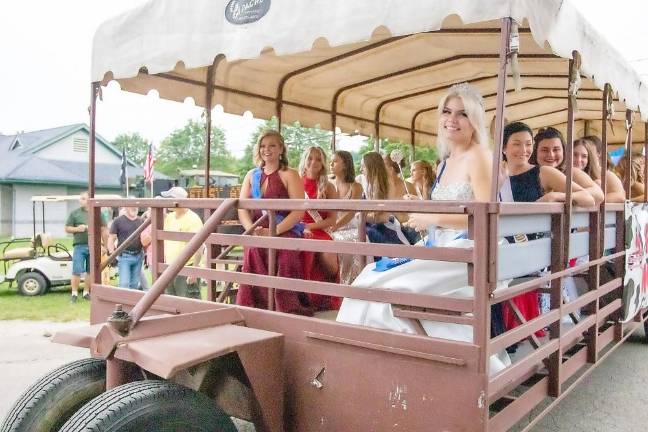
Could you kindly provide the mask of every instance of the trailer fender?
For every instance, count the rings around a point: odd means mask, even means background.
[[[284,338],[282,334],[236,325],[226,324],[214,327],[199,329],[120,343],[116,347],[114,357],[135,363],[144,370],[213,396],[224,411],[231,415],[249,420],[269,431],[283,431],[284,388],[283,349]]]

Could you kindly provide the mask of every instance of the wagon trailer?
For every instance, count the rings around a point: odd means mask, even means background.
[[[277,0],[153,0],[102,25],[95,36],[91,82],[90,196],[94,197],[94,164],[97,100],[101,87],[115,80],[124,91],[145,94],[155,89],[161,98],[181,102],[190,97],[206,111],[206,177],[209,173],[211,110],[219,103],[227,113],[241,114],[248,110],[256,117],[331,129],[333,150],[338,130],[373,136],[378,150],[382,138],[422,146],[435,144],[438,100],[454,83],[469,82],[483,94],[487,120],[493,122],[493,180],[490,202],[226,199],[89,199],[92,291],[91,325],[55,335],[56,342],[89,348],[89,358],[59,368],[35,383],[15,404],[0,431],[236,431],[232,417],[251,421],[257,431],[484,431],[529,430],[647,320],[642,285],[626,270],[626,255],[633,256],[634,271],[643,272],[644,251],[626,243],[646,212],[642,204],[602,204],[594,208],[577,208],[571,204],[572,142],[581,133],[599,133],[605,146],[600,159],[604,167],[607,145],[625,146],[626,152],[648,147],[648,89],[631,67],[578,13],[568,1],[413,0],[409,1]],[[276,251],[280,249],[357,254],[441,261],[466,268],[471,295],[436,295],[276,277]],[[424,247],[276,237],[277,212],[304,209],[359,212],[359,238],[364,238],[367,212],[379,211],[466,215],[471,248]],[[504,119],[526,121],[533,128],[553,125],[566,133],[566,203],[504,203],[497,200]],[[153,286],[145,293],[100,285],[100,211],[101,206],[151,207]],[[416,325],[423,320],[469,327],[472,336],[465,340],[431,337],[420,331],[409,334],[338,322],[330,314],[307,317],[277,312],[273,300],[277,289],[313,293],[391,304],[393,314]],[[210,289],[206,301],[163,295],[165,287],[177,274],[200,277],[209,283],[250,284],[268,289],[268,309],[256,309],[226,303]],[[224,217],[235,209],[264,210],[273,236],[263,237],[218,232]],[[226,253],[233,246],[268,248],[268,276],[229,270],[222,264],[241,264]],[[195,234],[163,230],[163,209],[176,206],[204,212],[205,226]],[[550,310],[527,322],[510,299],[537,290],[550,294]],[[491,305],[510,304],[520,325],[493,338],[490,333]],[[573,300],[562,297],[564,278],[582,276],[588,288]],[[164,261],[164,240],[187,241],[184,252],[173,263]],[[509,364],[494,368],[494,357],[516,342],[522,347]],[[205,244],[206,267],[184,265]],[[544,233],[524,243],[502,242],[505,236]],[[569,267],[569,259],[587,256],[586,262]],[[548,328],[548,337],[537,338],[535,332]]]

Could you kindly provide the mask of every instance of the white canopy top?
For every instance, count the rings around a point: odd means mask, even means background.
[[[576,49],[581,55],[584,78],[579,97],[578,128],[600,120],[601,88],[609,82],[618,95],[615,120],[622,121],[625,107],[640,111],[644,120],[648,118],[648,90],[637,73],[605,39],[565,0],[153,0],[102,25],[94,37],[92,80],[105,83],[115,78],[124,90],[145,94],[155,88],[162,98],[181,101],[191,96],[197,105],[206,105],[207,67],[215,63],[213,105],[220,104],[227,113],[241,114],[249,110],[258,118],[271,118],[280,106],[283,122],[300,121],[302,125],[332,128],[333,122],[344,131],[373,135],[377,122],[381,136],[409,142],[413,125],[416,141],[433,142],[436,129],[436,103],[450,84],[467,80],[483,91],[488,115],[494,114],[501,18],[512,17],[520,24],[520,68],[523,90],[507,95],[507,119],[527,121],[530,126],[565,125],[568,60]],[[617,126],[610,140],[622,142],[626,128]]]

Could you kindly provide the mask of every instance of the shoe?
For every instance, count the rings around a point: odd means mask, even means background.
[[[78,299],[78,295],[71,295],[70,302],[72,304],[76,303]]]
[[[83,294],[83,299],[89,301],[90,299],[90,293],[87,292]]]

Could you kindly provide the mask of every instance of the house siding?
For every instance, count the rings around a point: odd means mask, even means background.
[[[17,237],[31,237],[33,234],[33,223],[32,221],[33,209],[31,197],[37,195],[67,195],[67,187],[63,186],[41,185],[16,185],[14,187],[13,235]],[[64,224],[67,217],[67,206],[65,202],[59,203],[54,202],[45,204],[45,231],[56,237],[63,237],[66,235],[64,229]],[[36,208],[36,232],[42,231],[42,215],[41,204],[37,203]]]
[[[76,162],[88,162],[88,152],[79,152],[73,150],[73,143],[75,138],[89,140],[89,135],[85,130],[81,130],[53,144],[38,152],[40,158],[52,160]],[[104,146],[97,142],[96,149],[96,163],[102,163],[121,164],[121,156],[114,153]]]
[[[13,189],[11,185],[0,185],[0,236],[7,237],[12,235],[13,195]]]
[[[15,195],[15,205],[13,229],[13,236],[18,237],[29,237],[33,236],[32,207],[31,197],[37,195],[77,195],[88,189],[62,186],[34,185],[14,185]],[[56,238],[62,238],[70,235],[64,232],[65,223],[70,212],[80,206],[77,200],[72,201],[54,202],[45,203],[45,231]],[[36,203],[36,233],[43,232],[42,217],[42,210],[41,203]],[[103,189],[97,189],[96,194],[114,194],[115,190]]]

